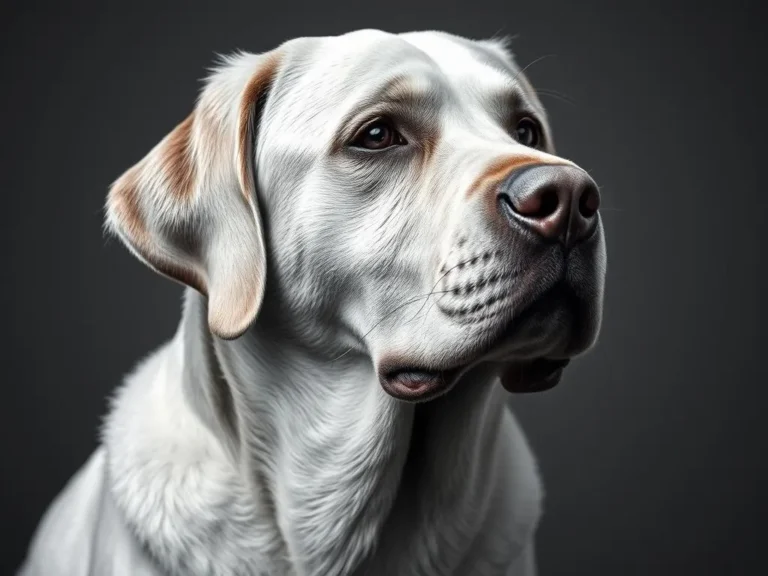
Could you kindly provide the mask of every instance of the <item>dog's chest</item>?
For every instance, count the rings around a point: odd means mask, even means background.
[[[354,530],[341,530],[339,526],[348,526],[348,519],[334,518],[333,512],[327,509],[312,518],[312,504],[307,501],[289,529],[280,529],[274,519],[243,487],[233,483],[204,486],[220,472],[204,467],[184,478],[175,478],[176,490],[197,487],[196,499],[187,497],[182,507],[181,502],[156,500],[140,521],[130,526],[150,553],[171,575],[200,576],[238,575],[247,576],[347,576],[371,576],[408,575],[454,576],[460,574],[501,575],[521,551],[523,538],[507,524],[512,511],[507,498],[482,494],[470,501],[450,503],[442,502],[431,508],[405,508],[393,511],[395,518],[380,527],[376,509],[360,513]],[[346,515],[347,503],[337,501],[338,515]],[[489,504],[495,500],[497,509],[489,515]],[[286,544],[286,536],[294,539]]]
[[[506,562],[535,523],[537,505],[530,514],[520,503],[537,502],[538,481],[530,452],[508,411],[501,421],[481,409],[467,410],[466,402],[442,407],[426,429],[412,432],[407,411],[373,405],[369,416],[345,405],[316,422],[283,416],[282,422],[302,422],[303,442],[293,438],[274,421],[271,429],[280,431],[285,442],[251,447],[262,455],[259,473],[247,482],[199,419],[178,409],[185,404],[163,382],[169,378],[159,354],[150,360],[122,392],[105,430],[111,492],[131,531],[168,574],[190,576],[329,576],[403,574],[457,575],[466,565],[472,574],[495,573],[480,562]],[[428,462],[406,478],[401,476],[408,450],[399,449],[414,435],[429,438],[417,460]],[[456,435],[456,431],[472,428],[460,421],[483,417],[485,435]]]
[[[149,552],[170,574],[192,576],[241,575],[245,576],[293,574],[285,560],[286,554],[277,528],[250,492],[214,460],[208,460],[174,469],[167,461],[161,471],[152,467],[136,468],[118,477],[111,473],[111,481],[115,498],[132,531]]]

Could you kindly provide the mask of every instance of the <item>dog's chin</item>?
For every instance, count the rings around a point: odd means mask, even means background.
[[[599,306],[579,301],[567,287],[556,286],[515,317],[504,321],[479,338],[485,344],[472,346],[455,354],[451,362],[430,365],[390,360],[379,365],[379,380],[385,391],[397,399],[413,402],[422,402],[431,400],[447,392],[471,369],[481,364],[489,364],[499,376],[503,387],[509,392],[518,394],[547,391],[561,382],[564,370],[572,358],[586,351],[594,344],[599,326]]]

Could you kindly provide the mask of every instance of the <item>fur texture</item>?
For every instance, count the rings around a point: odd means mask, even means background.
[[[547,258],[530,267],[519,256],[521,239],[501,227],[495,211],[493,183],[516,166],[531,163],[575,166],[554,154],[544,110],[501,41],[476,42],[434,31],[396,35],[367,29],[338,37],[295,39],[264,55],[240,54],[224,59],[208,80],[192,115],[110,188],[106,223],[138,258],[157,271],[187,286],[182,322],[174,338],[142,362],[117,391],[103,430],[102,445],[49,509],[33,541],[22,576],[147,576],[535,575],[534,536],[541,512],[542,491],[532,453],[507,404],[497,377],[505,360],[477,356],[498,328],[536,299],[529,286],[546,287],[552,275]],[[382,387],[388,367],[442,366],[474,355],[450,389],[427,402],[406,402]],[[348,146],[365,123],[381,115],[395,116],[407,146],[381,153]],[[510,124],[522,111],[539,119],[544,144],[536,149],[523,147],[510,134]],[[596,301],[601,300],[605,258],[601,229],[593,257],[581,270]],[[534,339],[521,337],[508,346],[508,358],[530,355]]]

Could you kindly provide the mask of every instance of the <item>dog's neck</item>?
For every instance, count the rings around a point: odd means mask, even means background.
[[[409,561],[433,566],[449,559],[425,557],[424,550],[445,554],[439,540],[451,541],[451,553],[461,554],[461,547],[470,545],[494,490],[487,479],[492,477],[503,398],[489,373],[472,382],[462,382],[443,398],[418,406],[397,401],[382,391],[369,360],[351,355],[342,361],[319,357],[260,321],[238,341],[212,339],[205,326],[205,300],[189,292],[180,332],[166,350],[172,367],[158,367],[151,398],[136,397],[135,403],[156,402],[155,408],[138,415],[140,407],[131,405],[130,382],[119,398],[104,437],[110,454],[113,491],[129,522],[162,564],[185,573],[263,573],[290,573],[312,575],[350,574],[387,561],[408,561],[410,551],[422,555]],[[161,481],[136,470],[142,467],[167,474],[183,493],[174,496],[166,478],[163,492],[152,492]],[[155,521],[158,510],[175,533],[164,540],[142,526]],[[177,414],[160,410],[159,405],[182,399],[190,414]],[[207,514],[212,525],[203,527]],[[216,565],[219,571],[205,572]]]

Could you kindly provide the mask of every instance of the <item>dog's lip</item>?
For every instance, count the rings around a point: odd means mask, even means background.
[[[383,373],[380,377],[381,384],[388,393],[397,399],[414,402],[421,402],[433,399],[448,391],[468,369],[482,362],[486,355],[482,355],[475,360],[447,369],[433,370],[417,367],[393,368]],[[509,393],[520,394],[541,392],[551,389],[559,383],[565,368],[570,362],[570,358],[559,358],[542,357],[530,359],[505,362],[500,375],[501,384]]]
[[[559,346],[553,343],[541,347],[538,354],[531,350],[523,356],[518,352],[505,353],[505,340],[509,338],[509,332],[504,328],[488,345],[467,352],[450,364],[424,365],[403,362],[390,357],[379,365],[379,378],[384,390],[396,398],[409,401],[423,401],[432,399],[448,391],[468,370],[487,361],[498,366],[502,385],[508,391],[514,393],[529,393],[546,391],[558,384],[565,368],[570,362],[571,354],[562,354]],[[516,322],[523,322],[550,299],[562,297],[564,289],[563,285],[557,284],[527,306],[515,319]]]
[[[387,369],[381,373],[380,378],[381,383],[386,392],[397,399],[415,402],[427,401],[433,399],[447,391],[455,382],[457,378],[465,369],[466,365],[443,370],[434,370],[421,367],[398,367]]]
[[[565,367],[569,364],[570,359],[540,358],[528,361],[510,363],[501,374],[501,384],[509,392],[518,394],[540,392],[551,389],[559,383]]]

